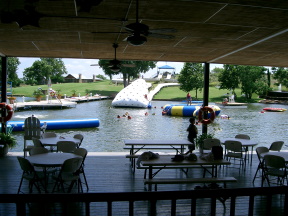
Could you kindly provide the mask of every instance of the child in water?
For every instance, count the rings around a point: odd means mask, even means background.
[[[195,138],[197,137],[198,131],[197,127],[195,125],[195,118],[193,117],[192,116],[189,120],[190,123],[188,129],[187,127],[188,136],[188,140],[193,144],[189,145],[188,144],[188,149],[189,149],[185,154],[185,155],[193,152],[194,149],[195,151]]]

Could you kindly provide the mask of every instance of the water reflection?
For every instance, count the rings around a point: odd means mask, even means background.
[[[89,118],[97,118],[101,121],[99,128],[78,129],[68,130],[57,130],[55,132],[62,136],[72,136],[77,133],[82,133],[84,136],[83,145],[88,151],[103,152],[118,152],[123,151],[123,139],[186,139],[187,135],[186,129],[189,123],[189,117],[178,117],[162,116],[162,111],[161,106],[168,104],[174,104],[177,102],[165,101],[153,101],[153,109],[119,108],[111,108],[111,100],[97,101],[77,104],[76,108],[61,110],[28,110],[15,113],[12,120],[23,120],[33,114],[40,119],[66,119]],[[288,111],[279,113],[273,112],[261,113],[262,109],[267,106],[276,107],[284,107],[284,105],[249,104],[247,108],[223,108],[221,114],[230,115],[230,119],[224,119],[216,118],[215,123],[208,126],[208,133],[214,133],[217,138],[226,138],[233,137],[239,133],[249,134],[252,139],[259,141],[259,145],[264,146],[269,146],[273,141],[282,140],[288,145],[288,136],[286,131]],[[23,132],[15,132],[18,143],[18,147],[10,151],[20,152],[23,148]],[[121,116],[128,111],[132,119],[124,118],[117,118],[117,114]],[[197,126],[200,133],[202,129],[201,125]],[[147,117],[144,112],[148,112]]]

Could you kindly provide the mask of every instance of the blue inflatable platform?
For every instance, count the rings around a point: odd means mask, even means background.
[[[168,104],[164,106],[164,108],[162,112],[163,115],[176,116],[180,116],[189,117],[187,116],[193,117],[191,116],[197,117],[198,115],[199,110],[201,107],[202,106],[188,105],[190,106],[180,104],[174,105],[172,105]],[[214,111],[216,116],[217,116],[220,114],[221,110],[218,106],[213,105],[209,105]],[[208,116],[209,118],[209,113]]]
[[[94,119],[66,119],[46,120],[40,120],[40,125],[43,126],[45,121],[47,124],[47,130],[67,129],[84,128],[86,128],[99,127],[100,123],[98,119],[92,118]],[[7,124],[9,128],[9,125],[13,127],[13,132],[16,131],[23,131],[23,129],[24,121],[8,121]]]

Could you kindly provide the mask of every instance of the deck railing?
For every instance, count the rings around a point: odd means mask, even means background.
[[[255,202],[255,198],[260,197],[263,201],[262,211],[267,215],[279,215],[279,214],[272,213],[272,208],[277,202],[277,206],[282,206],[280,215],[284,215],[288,215],[288,187],[283,186],[279,187],[246,188],[228,189],[214,189],[183,191],[168,191],[146,192],[130,192],[108,193],[91,193],[69,194],[0,194],[0,203],[16,203],[17,215],[21,216],[27,214],[26,204],[30,203],[45,204],[61,203],[63,205],[76,202],[85,203],[84,208],[84,215],[91,215],[91,204],[102,202],[106,203],[107,208],[104,214],[109,216],[112,215],[113,207],[114,202],[124,202],[128,203],[127,212],[123,215],[136,215],[134,205],[138,201],[148,201],[149,205],[142,205],[147,207],[147,215],[157,215],[157,208],[159,208],[159,201],[166,200],[171,201],[169,205],[170,206],[169,215],[176,215],[176,211],[182,207],[177,205],[179,200],[188,200],[190,205],[191,212],[185,212],[189,215],[197,215],[197,208],[196,201],[205,198],[209,198],[210,215],[216,215],[216,201],[220,199],[229,201],[230,206],[229,211],[225,214],[232,216],[237,215],[236,208],[238,198],[247,198],[246,206],[241,202],[241,208],[248,213],[245,215],[254,215]],[[63,215],[69,215],[65,211],[60,214]]]

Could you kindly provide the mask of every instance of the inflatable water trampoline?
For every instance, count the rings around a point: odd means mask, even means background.
[[[163,107],[163,109],[162,114],[165,115],[173,116],[177,116],[192,117],[192,116],[197,117],[201,106],[197,105],[184,105],[180,104],[172,105],[168,104]],[[212,108],[215,113],[216,117],[217,116],[220,114],[221,110],[218,106],[212,105],[207,106],[211,108]],[[209,113],[208,116],[209,118]]]
[[[45,121],[47,125],[46,131],[47,130],[68,129],[82,128],[86,128],[99,127],[100,124],[99,119],[94,118],[92,119],[67,119],[47,120],[40,120],[40,124],[41,128],[44,124]],[[16,131],[23,131],[24,121],[8,121],[7,123],[8,127],[13,127],[13,132]]]
[[[114,107],[130,107],[147,108],[151,108],[151,103],[149,99],[148,100],[148,95],[149,91],[147,90],[151,87],[151,83],[146,83],[145,80],[141,79],[137,79],[129,85],[120,91],[113,100],[111,105]]]

